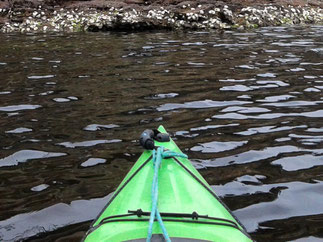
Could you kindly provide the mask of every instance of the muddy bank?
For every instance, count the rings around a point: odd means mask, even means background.
[[[286,0],[245,0],[217,1],[207,0],[193,1],[171,0],[152,1],[136,0],[112,1],[96,0],[88,1],[32,0],[28,1],[18,0],[10,1],[0,0],[0,32],[62,32],[94,31],[142,29],[233,29],[258,28],[256,27],[302,24],[323,24],[323,2],[314,0],[307,1],[301,0],[292,1]]]

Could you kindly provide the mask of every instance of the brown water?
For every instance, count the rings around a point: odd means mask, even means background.
[[[323,237],[323,69],[323,26],[290,28],[264,28],[249,32],[185,32],[105,33],[58,35],[0,35],[0,241],[28,240],[37,241],[62,239],[68,241],[79,240],[87,229],[91,221],[106,203],[107,195],[116,188],[142,151],[137,142],[140,133],[147,128],[155,128],[162,123],[170,131],[178,144],[241,221],[256,241],[284,241],[288,240],[315,241]]]

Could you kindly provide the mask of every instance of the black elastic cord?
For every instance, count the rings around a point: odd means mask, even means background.
[[[163,221],[168,222],[178,222],[189,223],[202,224],[217,225],[221,226],[225,226],[237,229],[238,230],[241,232],[244,232],[236,224],[232,224],[217,222],[202,221],[196,220],[191,220],[173,219],[163,219]],[[113,219],[111,220],[101,221],[100,224],[93,228],[95,228],[96,229],[104,224],[116,222],[146,222],[150,220],[148,219]],[[155,221],[157,221],[156,218]]]
[[[238,227],[238,225],[236,222],[226,219],[214,217],[211,217],[207,215],[200,215],[196,212],[195,211],[192,213],[161,213],[159,214],[163,217],[185,218],[192,218],[192,220],[197,220],[200,218],[206,219],[219,221],[228,223]],[[151,213],[149,212],[145,212],[140,209],[136,210],[128,210],[128,214],[125,214],[110,216],[104,218],[100,221],[99,225],[106,223],[108,220],[116,218],[131,216],[136,216],[140,218],[140,217],[145,216],[150,216]]]
[[[192,220],[197,220],[200,218],[212,220],[215,220],[230,223],[234,225],[238,226],[237,223],[231,220],[216,217],[212,217],[207,215],[200,215],[195,211],[191,213],[161,213],[159,214],[163,217],[169,217],[192,218]],[[150,216],[150,212],[145,212],[140,209],[136,210],[128,210],[128,213],[139,217],[144,216]]]

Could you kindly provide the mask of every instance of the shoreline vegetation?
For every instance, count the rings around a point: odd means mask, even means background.
[[[201,0],[197,1],[165,0],[158,1],[128,0],[121,1],[111,0],[69,1],[41,0],[32,0],[28,1],[20,0],[0,0],[0,32],[6,33],[15,32],[27,33],[40,32],[68,32],[101,31],[149,30],[156,29],[193,29],[200,30],[215,29],[219,30],[226,29],[237,29],[241,30],[269,26],[303,25],[310,24],[323,24],[323,1],[300,0],[296,1],[286,0],[235,0],[227,1]]]

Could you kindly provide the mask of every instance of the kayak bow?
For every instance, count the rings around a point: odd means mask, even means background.
[[[165,241],[219,241],[252,241],[245,229],[213,191],[207,183],[177,146],[171,138],[164,142],[154,141],[155,150],[145,150],[121,183],[105,207],[92,224],[84,239],[85,242],[98,241]],[[167,150],[170,157],[156,157],[158,152],[163,152]],[[162,125],[158,130],[162,135],[167,133]],[[157,151],[157,147],[162,147],[161,151]],[[154,209],[154,195],[156,199]],[[159,159],[160,164],[155,163]]]

